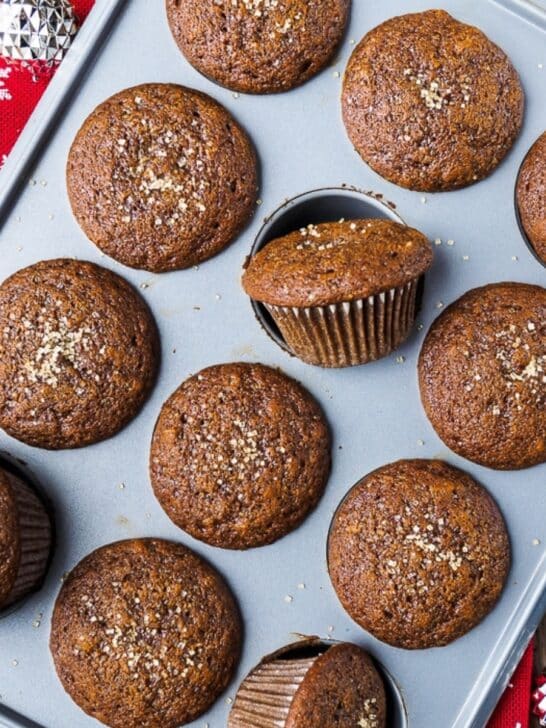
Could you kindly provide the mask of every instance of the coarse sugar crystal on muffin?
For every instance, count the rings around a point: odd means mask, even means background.
[[[504,52],[477,28],[460,22],[441,9],[391,18],[368,33],[353,52],[344,77],[342,100],[344,122],[352,143],[365,162],[381,176],[402,187],[426,191],[446,191],[469,185],[486,177],[495,169],[513,145],[523,122],[524,94],[517,72]]]
[[[536,254],[541,261],[546,265],[546,131],[535,142],[529,151],[520,170],[517,182],[516,191],[517,206],[521,223],[526,235]]]
[[[382,679],[369,655],[358,646],[348,643],[324,642],[316,638],[305,638],[266,657],[253,669],[240,686],[228,719],[228,728],[305,728],[323,726],[330,728],[386,728],[386,697]]]
[[[147,397],[155,379],[159,355],[157,331],[151,313],[142,299],[124,279],[110,271],[91,263],[67,259],[57,259],[40,262],[18,271],[0,285],[0,426],[10,435],[30,445],[52,449],[80,447],[111,437],[135,416]]]
[[[425,272],[431,267],[433,254],[430,243],[422,233],[403,224],[383,219],[375,218],[349,220],[311,225],[269,242],[247,262],[242,281],[244,289],[251,298],[264,304],[293,353],[307,363],[328,367],[340,367],[365,363],[387,355],[399,346],[409,334],[414,322],[419,291]]]
[[[52,619],[50,646],[57,673],[65,689],[82,710],[111,728],[177,728],[196,719],[212,705],[230,681],[239,659],[241,636],[240,616],[234,599],[222,577],[196,554],[182,545],[158,539],[135,539],[113,543],[98,549],[83,559],[67,577],[57,598]]]
[[[382,467],[363,478],[344,498],[333,520],[328,541],[328,565],[333,586],[344,608],[357,623],[379,639],[391,645],[408,649],[419,649],[446,645],[471,630],[493,609],[501,594],[510,567],[510,545],[503,517],[488,492],[467,474],[443,462],[434,460],[403,460]]]
[[[246,133],[224,107],[204,93],[177,85],[153,83],[123,90],[99,105],[84,122],[71,147],[67,165],[67,187],[73,213],[88,238],[104,252],[125,265],[157,272],[188,268],[214,256],[231,243],[249,220],[254,210],[257,196],[257,162],[254,149]]]
[[[489,285],[469,291],[447,308],[434,322],[423,344],[419,360],[419,379],[422,403],[433,427],[448,447],[464,457],[487,467],[510,470],[523,468],[546,462],[546,288],[520,283],[504,282]]]
[[[43,503],[28,483],[13,473],[0,466],[0,553],[2,557],[0,564],[0,610],[4,609],[38,588],[44,578],[52,547],[52,530],[50,518]]]
[[[288,90],[304,82],[319,72],[329,61],[341,41],[350,11],[350,0],[234,0],[201,0],[197,4],[192,0],[167,0],[166,5],[169,24],[175,40],[187,60],[199,71],[214,81],[234,90],[249,93],[270,93]]]
[[[215,546],[234,549],[245,549],[269,544],[296,528],[316,505],[325,487],[330,469],[330,434],[320,406],[300,384],[278,371],[260,364],[233,363],[209,367],[184,382],[164,404],[155,427],[151,448],[150,471],[154,493],[169,517],[180,527],[196,538]]]

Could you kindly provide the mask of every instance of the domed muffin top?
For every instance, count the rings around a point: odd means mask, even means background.
[[[518,178],[516,194],[521,223],[530,242],[539,258],[546,264],[546,131],[536,141],[529,151],[522,165]]]
[[[225,582],[215,570],[194,553],[182,545],[157,539],[137,539],[113,543],[98,549],[83,559],[68,576],[61,589],[54,608],[50,645],[56,669],[63,686],[82,709],[106,725],[116,728],[175,728],[197,718],[212,704],[231,679],[240,651],[241,628],[238,610]]]
[[[416,649],[445,645],[464,634],[484,618],[497,602],[506,579],[510,563],[510,547],[503,518],[489,494],[468,475],[444,462],[432,460],[403,460],[382,467],[366,476],[350,491],[340,506],[333,520],[328,543],[328,560],[331,579],[341,603],[355,621],[379,639],[394,646]]]
[[[285,91],[302,83],[320,71],[332,56],[342,37],[350,11],[350,0],[198,0],[167,0],[167,15],[174,38],[183,54],[195,68],[214,81],[234,90],[246,93],[269,93]]]
[[[308,728],[318,726],[332,728],[385,728],[387,709],[385,689],[382,678],[369,655],[357,645],[345,642],[326,642],[316,638],[306,638],[287,646],[265,657],[241,683],[228,718],[228,728]]]
[[[546,288],[529,284],[504,282],[470,290],[445,310],[434,322],[424,341],[419,360],[419,377],[421,397],[426,412],[437,433],[448,446],[462,456],[488,467],[500,469],[518,469],[546,462]]]
[[[246,133],[223,106],[204,93],[174,84],[152,83],[125,89],[100,104],[87,118],[78,132],[70,149],[67,165],[67,187],[73,213],[87,237],[104,252],[125,265],[157,272],[188,268],[217,254],[232,241],[254,212],[257,193],[257,163],[254,149]]]
[[[141,296],[120,276],[93,263],[68,259],[55,259],[40,262],[16,272],[0,285],[0,426],[13,436],[33,446],[56,449],[84,446],[112,436],[137,414],[154,383],[159,356],[157,330],[150,311]]]
[[[0,563],[0,606],[4,603],[8,597],[16,580],[19,567],[20,555],[20,531],[17,504],[10,481],[10,475],[0,468],[0,552],[2,556]]]
[[[320,406],[302,386],[279,371],[260,364],[234,363],[208,367],[184,382],[164,404],[154,431],[150,460],[150,469],[153,489],[161,504],[173,521],[196,538],[218,547],[242,549],[269,544],[296,528],[317,503],[325,487],[330,469],[330,434]]]
[[[368,33],[353,52],[344,77],[342,104],[344,121],[351,141],[366,163],[382,176],[398,185],[417,190],[437,191],[454,189],[474,183],[491,173],[510,149],[519,132],[523,121],[524,93],[517,73],[507,56],[477,28],[458,21],[442,10],[428,11],[391,18]]]

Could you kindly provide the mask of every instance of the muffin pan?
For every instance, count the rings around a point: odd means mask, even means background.
[[[512,204],[517,174],[524,155],[544,127],[543,104],[546,93],[546,12],[524,0],[443,0],[440,5],[459,19],[477,25],[507,52],[522,77],[527,97],[524,129],[507,158],[488,179],[464,190],[433,195],[405,191],[381,179],[362,163],[348,141],[340,117],[341,75],[356,41],[377,23],[411,9],[399,0],[370,3],[354,0],[350,26],[333,65],[302,87],[286,94],[258,97],[233,94],[201,77],[180,55],[168,30],[164,9],[146,0],[132,0],[53,136],[33,173],[24,175],[24,192],[3,224],[1,278],[41,259],[68,255],[91,260],[117,271],[139,288],[155,314],[161,333],[163,361],[158,383],[140,416],[115,438],[79,451],[49,452],[33,449],[0,433],[0,448],[25,461],[45,488],[55,507],[57,534],[56,553],[43,589],[0,623],[0,708],[0,725],[84,728],[97,725],[73,704],[57,680],[48,651],[49,620],[62,575],[93,548],[117,539],[153,535],[183,542],[212,561],[227,578],[240,603],[245,621],[245,646],[236,679],[214,708],[191,728],[223,728],[239,682],[264,655],[293,640],[293,632],[356,642],[370,651],[400,686],[410,728],[483,728],[546,605],[546,517],[543,509],[546,465],[519,472],[497,472],[469,463],[447,450],[431,428],[420,405],[416,371],[417,356],[426,331],[443,307],[472,287],[503,279],[546,285],[544,268],[532,257],[520,235]],[[247,129],[258,148],[262,170],[261,203],[251,224],[227,251],[196,269],[158,276],[125,268],[102,255],[86,240],[71,215],[66,194],[64,173],[68,149],[82,121],[96,105],[121,88],[148,81],[178,82],[205,91],[224,104]],[[351,622],[336,599],[326,570],[326,539],[333,512],[354,481],[387,462],[413,457],[440,457],[470,473],[492,493],[507,520],[514,556],[507,587],[497,608],[479,627],[446,648],[409,652],[382,645]],[[271,546],[243,553],[224,551],[198,543],[170,523],[153,496],[148,475],[148,455],[153,426],[163,402],[189,374],[215,363],[242,360],[278,366],[304,384],[323,406],[334,435],[333,473],[318,508],[298,530]],[[261,328],[240,285],[242,265],[267,217],[285,202],[308,190],[342,186],[378,192],[397,206],[393,212],[437,242],[435,263],[427,278],[418,324],[407,342],[389,358],[361,367],[329,371],[304,365],[272,342]],[[53,83],[75,69],[69,65],[91,54],[84,25],[80,47]],[[23,155],[18,150],[1,175],[11,175],[3,187],[11,186]],[[414,0],[412,12],[439,6],[434,0]],[[108,3],[98,2],[95,12],[103,14]],[[43,100],[50,104],[56,86]],[[407,725],[402,714],[395,725]]]

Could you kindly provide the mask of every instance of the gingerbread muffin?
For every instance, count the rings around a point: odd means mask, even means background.
[[[546,131],[537,140],[527,154],[519,173],[516,190],[517,207],[522,227],[538,258],[546,265]]]
[[[535,285],[505,282],[471,290],[446,309],[433,324],[424,342],[419,358],[419,379],[422,402],[431,424],[447,446],[462,456],[487,467],[506,470],[519,469],[546,462],[546,289]]]
[[[507,532],[501,513],[488,493],[467,474],[441,461],[427,460],[405,460],[384,466],[365,477],[348,493],[335,515],[329,536],[328,555],[330,577],[342,605],[356,622],[379,639],[391,645],[408,649],[420,649],[447,644],[471,630],[492,610],[500,596],[509,570],[510,550]]]
[[[184,382],[164,405],[156,425],[151,446],[150,471],[154,493],[169,517],[180,527],[196,538],[214,546],[233,549],[245,549],[269,544],[296,528],[316,505],[326,485],[330,467],[330,439],[328,427],[318,404],[302,386],[278,371],[259,364],[234,363],[209,367]]]
[[[507,56],[477,28],[461,23],[441,9],[394,17],[369,32],[353,52],[345,74],[342,101],[344,122],[353,145],[366,163],[381,176],[398,185],[415,190],[442,191],[464,187],[489,175],[506,155],[519,133],[523,121],[524,95],[518,75]]]
[[[88,238],[107,254],[126,265],[155,272],[187,268],[216,255],[234,239],[252,215],[257,197],[257,161],[250,139],[226,109],[206,94],[173,84],[147,84],[121,91],[97,107],[83,124],[71,147],[67,165],[67,186],[73,213]]]
[[[0,553],[2,557],[0,564],[0,610],[5,609],[39,587],[43,580],[49,560],[52,544],[52,529],[49,516],[43,504],[29,484],[19,477],[0,466]]]
[[[177,728],[196,719],[212,705],[230,681],[239,658],[241,635],[239,612],[227,585],[213,568],[184,546],[163,540],[138,539],[114,543],[100,548],[84,558],[68,576],[56,601],[52,619],[50,646],[57,673],[66,691],[86,713],[112,728]]]
[[[328,367],[341,367],[366,363],[387,355],[399,346],[409,334],[415,319],[418,295],[424,274],[431,265],[433,255],[430,243],[422,233],[397,222],[377,218],[324,223],[306,227],[270,242],[248,261],[242,280],[244,289],[251,298],[264,304],[278,326],[286,342],[294,354],[307,363]]]
[[[234,90],[249,93],[270,93],[288,90],[304,82],[319,72],[330,60],[341,40],[348,20],[350,0],[230,0],[202,0],[197,4],[192,0],[166,0],[168,20],[175,40],[187,60],[199,71],[212,80]]]
[[[241,684],[228,719],[228,728],[305,728],[316,727],[341,728],[386,728],[386,697],[382,679],[367,653],[355,645],[348,643],[323,642],[312,637],[288,646],[264,658]]]
[[[80,447],[111,437],[136,415],[154,383],[159,354],[156,327],[146,304],[125,280],[110,271],[93,264],[69,259],[41,261],[15,273],[0,286],[0,426],[10,435],[30,445],[52,449]]]

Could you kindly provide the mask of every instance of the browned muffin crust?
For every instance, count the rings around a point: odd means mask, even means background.
[[[52,620],[50,647],[58,675],[66,691],[85,712],[112,728],[175,728],[194,720],[207,710],[226,687],[236,666],[240,650],[241,628],[238,610],[230,591],[218,573],[194,553],[180,544],[155,539],[137,539],[110,544],[95,551],[78,564],[65,581],[56,602]]]
[[[444,311],[435,321],[425,339],[419,358],[419,379],[422,402],[428,417],[437,433],[448,446],[462,456],[488,467],[499,469],[519,469],[546,462],[546,289],[538,286],[508,282],[489,285],[469,291]]]
[[[304,82],[320,71],[331,58],[340,42],[348,19],[351,0],[202,0],[197,4],[192,0],[166,0],[167,14],[172,33],[182,53],[195,68],[214,81],[234,90],[249,93],[268,93],[288,90]]]
[[[154,382],[158,359],[158,341],[154,321],[146,304],[125,280],[110,271],[88,262],[65,259],[41,261],[15,273],[0,286],[0,426],[12,436],[30,445],[53,449],[80,447],[112,436],[135,416],[146,398]]]
[[[294,698],[287,719],[285,728],[308,728],[312,726],[327,726],[331,728],[386,728],[386,699],[383,683],[369,656],[361,649],[354,644],[342,643],[333,646],[320,656],[309,670]]]
[[[342,503],[333,521],[328,544],[329,571],[334,587],[343,606],[355,621],[379,639],[398,648],[417,649],[445,645],[469,631],[491,611],[500,596],[510,566],[510,547],[504,521],[496,505],[485,489],[463,472],[440,461],[412,460],[389,464],[369,474],[354,487]]]
[[[546,264],[546,131],[536,141],[529,151],[522,165],[517,181],[516,196],[520,220],[528,239],[540,259]]]
[[[422,233],[399,223],[381,219],[362,219],[312,225],[270,242],[248,261],[243,277],[243,286],[248,295],[254,299],[271,305],[304,307],[325,305],[360,299],[400,286],[422,275],[431,266],[433,254],[430,243]]]
[[[375,171],[395,184],[415,190],[435,191],[456,189],[480,180],[492,172],[510,149],[523,123],[524,95],[517,73],[506,55],[477,28],[461,23],[441,9],[392,18],[369,32],[355,49],[347,67],[343,88],[343,118],[351,141],[363,159]]]
[[[328,428],[318,404],[303,387],[280,372],[259,364],[234,363],[209,367],[184,382],[164,405],[156,425],[151,446],[150,471],[154,492],[169,517],[181,528],[208,544],[225,548],[242,549],[269,544],[296,528],[317,503],[325,487],[330,467],[330,440]]]
[[[86,120],[72,144],[67,165],[67,186],[73,213],[88,238],[107,254],[128,266],[159,272],[190,267],[217,254],[232,241],[248,221],[254,211],[257,194],[257,163],[254,150],[247,135],[226,109],[206,94],[173,84],[147,84],[121,91],[98,106]]]

